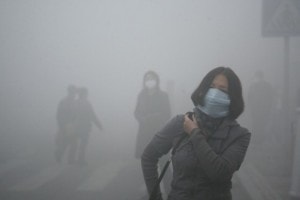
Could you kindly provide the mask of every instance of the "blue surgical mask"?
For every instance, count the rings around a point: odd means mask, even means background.
[[[225,117],[228,115],[229,111],[230,99],[228,95],[222,91],[216,88],[210,88],[207,92],[204,98],[204,104],[203,106],[199,105],[196,107],[200,109],[200,110],[208,115],[213,118],[218,118]]]

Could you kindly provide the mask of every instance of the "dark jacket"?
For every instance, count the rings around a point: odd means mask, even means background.
[[[82,98],[81,100],[80,98],[76,100],[76,114],[75,125],[76,131],[79,136],[86,136],[91,132],[93,123],[99,127],[100,129],[101,125],[101,124],[96,114],[95,113],[91,103],[86,99]]]
[[[191,135],[182,141],[172,157],[173,173],[172,188],[167,200],[231,200],[231,179],[234,172],[238,170],[243,160],[250,141],[250,133],[244,128],[239,125],[236,121],[228,120],[224,120],[218,129],[213,135],[206,139],[201,133],[201,129],[194,129]],[[149,193],[151,192],[157,179],[157,162],[160,157],[170,151],[173,146],[184,133],[183,127],[184,115],[178,115],[171,120],[163,129],[156,134],[145,150],[142,156],[142,167],[147,187]],[[157,199],[161,199],[160,191],[158,190]]]
[[[60,101],[57,109],[56,116],[57,123],[60,131],[65,132],[66,126],[69,124],[74,123],[74,121],[76,117],[76,100],[68,96],[66,97]]]
[[[139,124],[139,127],[136,142],[135,157],[140,158],[146,146],[157,132],[161,128],[167,123],[171,116],[171,112],[169,99],[167,93],[159,89],[155,93],[151,95],[144,89],[139,93],[135,110],[134,115],[137,120]]]

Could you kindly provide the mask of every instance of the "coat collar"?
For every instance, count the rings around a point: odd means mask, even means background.
[[[220,126],[215,133],[214,133],[209,137],[212,139],[226,139],[229,135],[230,130],[233,126],[237,126],[238,124],[236,120],[234,120],[224,119],[224,120],[221,124]]]

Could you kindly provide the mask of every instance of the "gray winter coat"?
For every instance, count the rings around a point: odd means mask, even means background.
[[[233,173],[239,169],[244,158],[249,144],[251,134],[244,128],[239,125],[236,121],[228,120],[224,120],[218,129],[213,135],[206,139],[201,133],[201,129],[194,129],[191,135],[182,141],[172,157],[173,173],[172,188],[167,200],[231,200],[231,180]],[[157,133],[145,149],[142,156],[142,167],[147,187],[149,193],[151,192],[157,180],[158,175],[157,170],[157,162],[160,157],[170,151],[174,145],[184,133],[183,127],[184,115],[178,115],[171,120],[162,130]],[[159,190],[157,196],[157,200],[161,199],[161,194]]]

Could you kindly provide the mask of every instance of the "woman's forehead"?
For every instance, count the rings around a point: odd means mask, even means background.
[[[213,82],[228,82],[228,80],[226,76],[222,74],[218,74],[218,76],[217,74],[213,80]]]
[[[228,85],[228,80],[226,76],[222,74],[217,74],[219,75],[215,75],[217,76],[213,79],[212,84],[216,86],[219,86],[226,87],[227,89]]]

